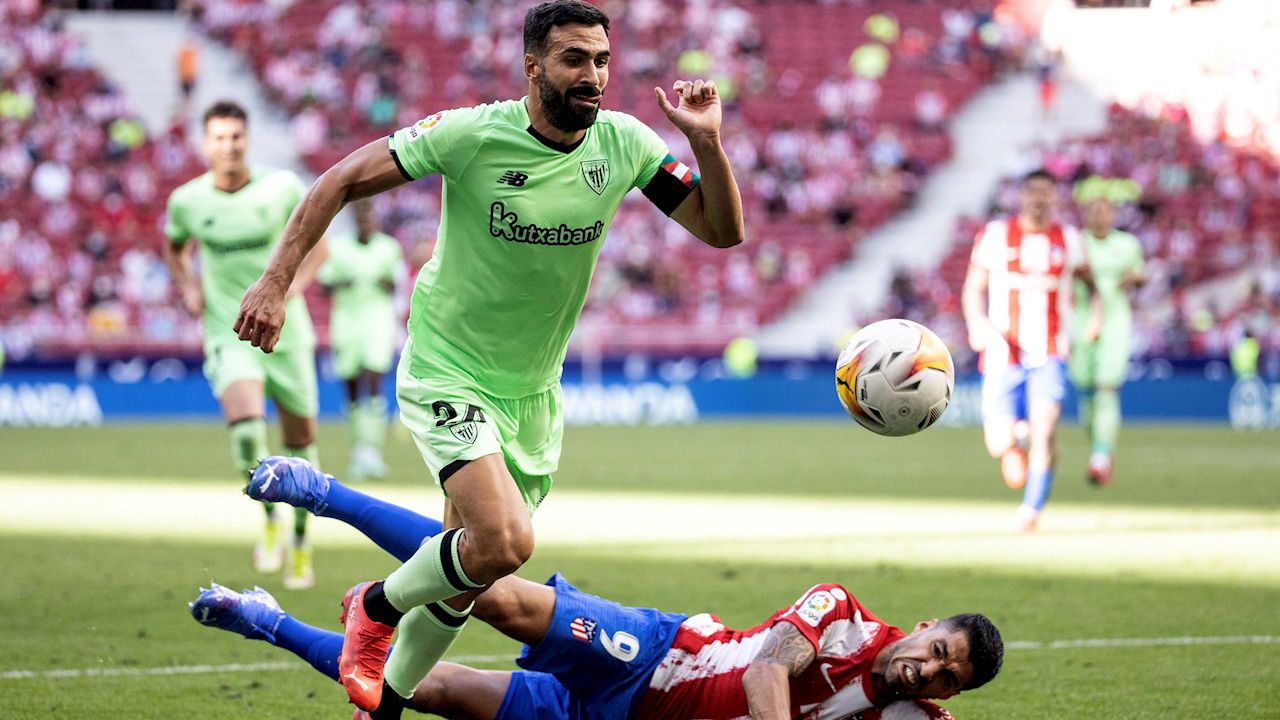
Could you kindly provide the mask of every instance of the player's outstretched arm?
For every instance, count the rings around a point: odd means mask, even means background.
[[[282,239],[273,252],[263,276],[245,292],[234,328],[240,338],[270,353],[277,342],[284,319],[286,296],[297,275],[304,259],[321,238],[332,220],[346,203],[383,192],[407,182],[389,151],[387,138],[380,138],[351,153],[320,176],[291,214]]]
[[[752,720],[788,720],[791,716],[790,678],[796,677],[806,669],[817,655],[813,645],[793,624],[782,622],[772,627],[769,631],[760,654],[750,664],[743,677],[743,681]]]
[[[989,279],[989,271],[975,264],[970,264],[962,289],[962,312],[967,325],[969,344],[974,352],[985,351],[987,342],[995,331],[986,309],[987,300],[986,296]]]
[[[165,243],[163,247],[163,258],[169,270],[170,276],[181,297],[184,307],[191,316],[200,317],[204,308],[203,294],[199,279],[194,271],[192,257],[196,243],[189,239],[182,244]]]
[[[676,81],[672,87],[679,97],[679,106],[672,106],[662,88],[654,88],[659,107],[671,122],[687,136],[696,159],[701,181],[691,194],[670,216],[706,244],[720,248],[728,248],[742,243],[745,233],[740,192],[720,140],[722,116],[720,99],[713,81]]]

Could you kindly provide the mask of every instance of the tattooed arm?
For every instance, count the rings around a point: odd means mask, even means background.
[[[769,630],[761,653],[753,660],[744,675],[743,681],[752,720],[788,720],[791,716],[791,702],[789,680],[797,676],[806,669],[816,656],[816,651],[812,643],[800,633],[796,627],[786,622],[780,622]]]

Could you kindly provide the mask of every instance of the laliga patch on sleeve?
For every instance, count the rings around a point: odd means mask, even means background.
[[[439,124],[444,117],[447,111],[440,111],[429,116],[419,121],[408,128],[407,138],[409,142],[415,141],[424,135]]]
[[[825,590],[816,592],[807,597],[801,606],[796,612],[807,623],[816,628],[823,617],[836,607],[836,598],[829,592]]]

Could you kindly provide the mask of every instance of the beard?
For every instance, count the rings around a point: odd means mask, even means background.
[[[574,132],[587,129],[595,122],[599,108],[593,105],[584,107],[575,104],[570,100],[575,97],[584,98],[593,98],[603,94],[590,86],[577,86],[563,92],[555,88],[543,73],[538,79],[538,84],[541,106],[549,122],[558,129],[565,132]]]

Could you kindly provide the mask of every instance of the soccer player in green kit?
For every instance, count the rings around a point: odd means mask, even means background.
[[[411,304],[409,335],[396,376],[400,411],[432,475],[446,493],[446,532],[434,537],[383,582],[359,583],[344,598],[345,639],[339,674],[352,701],[375,717],[398,717],[406,699],[462,629],[474,598],[488,585],[518,569],[532,554],[534,542],[530,516],[547,493],[559,459],[563,428],[559,378],[571,330],[580,314],[606,230],[627,191],[637,187],[659,208],[708,245],[725,248],[741,243],[744,235],[740,196],[720,140],[721,105],[713,82],[675,82],[678,107],[654,87],[658,107],[689,140],[703,177],[672,157],[656,133],[629,115],[600,109],[610,70],[609,17],[584,1],[562,0],[538,5],[526,14],[524,28],[526,98],[440,112],[357,150],[322,175],[299,206],[263,277],[246,293],[236,325],[240,337],[270,353],[285,317],[284,296],[298,266],[343,204],[437,172],[445,178],[437,251],[418,276]],[[401,639],[388,659],[386,651],[397,625]]]
[[[1072,348],[1068,366],[1070,376],[1080,394],[1082,419],[1090,435],[1092,451],[1087,470],[1090,483],[1103,487],[1112,481],[1112,459],[1121,421],[1119,390],[1127,375],[1132,334],[1132,318],[1128,292],[1144,281],[1143,252],[1139,241],[1132,235],[1114,228],[1115,207],[1107,192],[1107,187],[1095,182],[1086,186],[1092,191],[1079,198],[1084,203],[1086,227],[1083,238],[1101,308],[1100,316],[1093,311],[1089,289],[1079,280],[1075,286]]]
[[[315,442],[318,401],[314,357],[314,333],[302,294],[325,257],[324,244],[304,262],[286,293],[291,322],[281,333],[278,355],[265,356],[239,343],[232,327],[243,292],[261,275],[293,209],[305,193],[305,184],[292,172],[248,165],[247,113],[235,102],[219,101],[205,112],[203,150],[211,170],[174,190],[168,201],[164,256],[187,311],[203,320],[205,371],[230,429],[232,459],[241,476],[268,454],[264,394],[273,398],[279,413],[286,454],[319,463]],[[307,512],[295,509],[293,540],[286,553],[279,536],[275,507],[267,503],[264,532],[254,551],[254,565],[261,572],[275,572],[285,565],[284,585],[293,590],[314,586],[312,552],[306,537]],[[192,261],[198,244],[203,265],[198,278]]]
[[[391,367],[395,352],[398,321],[394,305],[396,282],[404,271],[404,256],[398,240],[376,230],[370,201],[353,203],[356,229],[354,234],[335,238],[329,242],[329,258],[321,269],[319,279],[332,297],[330,340],[337,375],[344,381],[349,401],[348,421],[352,443],[349,479],[382,479],[387,472],[381,453],[387,430],[387,404],[381,389],[383,378]]]

